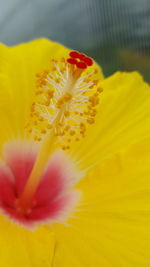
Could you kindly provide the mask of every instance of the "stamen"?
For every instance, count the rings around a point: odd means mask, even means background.
[[[64,143],[68,143],[69,137],[70,135],[66,128],[69,124],[71,130],[76,126],[75,138],[70,142],[80,139],[83,135],[80,130],[80,121],[86,121],[88,125],[94,123],[93,117],[95,117],[97,112],[95,108],[99,103],[99,94],[103,91],[99,86],[97,89],[98,80],[94,78],[98,71],[97,68],[87,73],[86,69],[93,65],[93,60],[85,55],[76,51],[71,51],[67,59],[62,58],[59,63],[56,59],[52,59],[53,66],[51,70],[45,70],[37,74],[37,82],[36,97],[31,106],[31,122],[26,126],[29,132],[33,137],[35,141],[41,141],[43,135],[48,135],[52,130],[55,136],[60,137],[58,142],[62,143],[62,148],[64,147]],[[61,132],[60,129],[60,124],[61,122]]]

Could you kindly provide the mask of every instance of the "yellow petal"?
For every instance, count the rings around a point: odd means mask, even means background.
[[[96,118],[96,122],[89,130],[87,137],[83,140],[82,144],[76,145],[74,149],[74,154],[82,165],[87,167],[94,163],[98,162],[104,159],[109,157],[111,155],[132,145],[139,142],[150,135],[150,86],[144,82],[142,78],[139,74],[135,72],[129,73],[122,73],[118,72],[110,77],[101,81],[101,86],[104,91],[101,95],[101,102],[99,106],[99,110],[98,114]]]
[[[1,246],[0,253],[0,266],[5,267],[34,267],[32,266],[39,267],[51,267],[53,257],[55,242],[54,236],[50,229],[42,227],[34,231],[29,231],[22,228],[14,224],[9,221],[6,221],[1,215],[0,220],[0,248]]]
[[[54,263],[54,267],[60,266],[64,267],[87,266],[119,267],[144,266],[150,266],[150,203],[150,181],[149,177],[150,167],[150,141],[134,147],[126,152],[120,153],[108,160],[106,160],[96,169],[90,172],[88,177],[82,181],[78,187],[83,193],[82,201],[74,214],[74,217],[70,218],[67,226],[55,226],[55,231],[57,246],[55,252]]]

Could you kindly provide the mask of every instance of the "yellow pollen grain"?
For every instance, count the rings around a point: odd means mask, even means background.
[[[70,113],[69,111],[64,111],[64,116],[67,117],[71,114]]]
[[[45,106],[49,106],[50,104],[50,100],[48,100],[45,102]]]
[[[52,125],[51,124],[47,124],[47,129],[52,129]]]
[[[38,117],[39,122],[40,121],[44,121],[44,118],[42,117]]]
[[[41,132],[42,134],[46,134],[46,130],[44,129],[42,129]]]
[[[101,93],[102,91],[103,93],[103,88],[99,87],[97,88],[97,92]]]
[[[48,90],[46,91],[48,96],[50,97],[48,98],[52,98],[54,94],[54,91],[52,90]]]
[[[94,74],[97,74],[98,73],[98,69],[94,69]]]
[[[71,126],[67,125],[64,130],[67,131],[71,128],[69,127]]]
[[[72,94],[67,92],[68,93],[65,93],[64,97],[63,97],[65,101],[67,101],[71,100],[72,96]]]
[[[96,85],[97,85],[99,81],[97,80],[93,80],[93,84]]]
[[[73,130],[71,130],[70,133],[71,136],[75,135],[75,131]]]
[[[52,71],[56,71],[56,67],[54,67],[53,66]]]
[[[88,118],[87,121],[89,124],[92,124],[96,121],[92,118]]]

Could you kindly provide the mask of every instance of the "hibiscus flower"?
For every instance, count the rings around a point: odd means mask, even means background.
[[[1,121],[0,142],[1,159],[0,164],[0,242],[1,246],[0,261],[0,266],[7,267],[58,267],[83,266],[87,267],[112,266],[116,267],[139,266],[150,266],[150,233],[149,229],[150,221],[150,181],[149,177],[150,165],[150,89],[137,72],[127,73],[118,72],[110,77],[105,79],[100,68],[90,57],[76,51],[71,51],[59,44],[44,40],[35,40],[35,41],[10,48],[0,45],[0,117]]]

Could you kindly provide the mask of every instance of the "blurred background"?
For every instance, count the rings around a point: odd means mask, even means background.
[[[57,41],[69,47],[86,53],[100,63],[106,76],[110,75],[117,70],[127,70],[125,71],[137,70],[141,72],[146,80],[150,82],[150,0],[0,0],[0,41],[10,46],[21,42],[25,42],[40,37],[46,37],[52,40]]]

